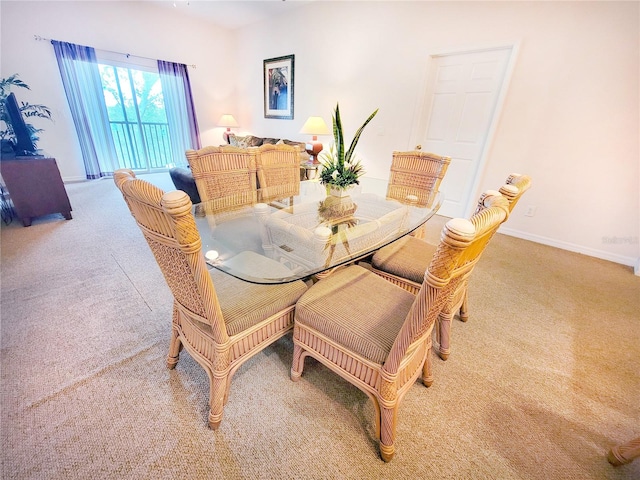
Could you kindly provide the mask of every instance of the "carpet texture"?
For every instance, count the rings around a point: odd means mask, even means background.
[[[167,370],[172,298],[156,263],[113,181],[104,180],[66,185],[73,209],[70,222],[57,215],[38,218],[26,229],[17,220],[1,229],[1,454],[3,479],[343,479],[640,479],[640,460],[615,468],[605,460],[609,447],[640,436],[640,280],[628,267],[497,234],[474,271],[470,286],[470,319],[466,324],[453,320],[451,356],[446,363],[434,357],[435,383],[428,389],[416,382],[400,406],[395,459],[387,465],[379,459],[372,405],[367,396],[310,358],[300,381],[294,384],[289,378],[293,347],[290,335],[253,357],[235,374],[221,426],[215,433],[207,428],[208,376],[184,350],[175,371]],[[429,222],[428,240],[436,242],[445,219],[437,216]],[[142,176],[164,189],[173,189],[168,173]]]

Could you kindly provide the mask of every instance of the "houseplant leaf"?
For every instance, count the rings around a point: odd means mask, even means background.
[[[374,118],[377,113],[379,109],[376,109],[368,118],[364,123],[357,131],[347,152],[345,156],[345,161],[350,162],[354,151],[356,146],[363,131],[367,124]]]
[[[359,177],[364,174],[364,169],[360,161],[355,160],[354,155],[355,148],[362,133],[367,124],[372,120],[379,110],[377,108],[357,131],[355,136],[351,143],[349,150],[345,152],[345,147],[344,134],[339,107],[337,103],[333,116],[333,127],[334,143],[330,148],[328,153],[323,154],[322,169],[319,175],[320,183],[342,189],[359,184]]]

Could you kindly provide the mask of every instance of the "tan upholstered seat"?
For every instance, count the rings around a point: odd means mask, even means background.
[[[279,200],[288,199],[292,200],[292,197],[298,195],[300,191],[300,148],[296,146],[267,144],[258,148],[257,157],[258,199],[261,202],[267,203]]]
[[[410,237],[403,238],[381,249],[372,257],[371,265],[374,272],[395,284],[413,293],[418,291],[422,282],[424,271],[437,247],[416,238]],[[468,318],[467,283],[459,285],[459,290],[451,297],[451,304],[445,307],[436,327],[438,350],[440,356],[443,360],[447,359],[450,353],[450,331],[451,321],[455,312],[459,310],[460,319],[465,322]],[[498,192],[509,200],[509,213],[512,210],[524,192],[530,187],[531,181],[528,175],[511,174]],[[474,217],[486,207],[487,193],[479,199],[477,211],[470,221],[475,222]]]
[[[411,196],[418,206],[430,206],[439,190],[440,184],[446,173],[451,161],[450,157],[442,156],[431,153],[416,150],[414,151],[393,151],[392,156],[392,161],[387,191],[387,197],[404,202]],[[424,238],[424,227],[413,232],[413,236]]]
[[[186,150],[186,157],[192,172],[200,198],[203,202],[215,200],[217,205],[221,208],[233,206],[252,205],[257,203],[256,159],[257,149],[245,149],[229,146],[217,147],[209,146],[198,150]]]
[[[302,281],[281,285],[257,285],[241,281],[217,270],[208,270],[201,248],[201,241],[192,212],[192,205],[186,193],[177,190],[165,193],[157,187],[136,177],[131,170],[117,170],[114,179],[148,243],[174,297],[172,333],[168,358],[168,368],[174,368],[178,361],[180,351],[183,345],[191,355],[206,371],[210,381],[210,408],[208,423],[214,430],[220,424],[232,377],[242,363],[292,329],[295,303],[307,288]]]
[[[496,230],[508,213],[508,204],[504,197],[497,195],[491,197],[490,205],[474,225],[466,219],[451,219],[443,229],[440,244],[429,266],[420,289],[415,296],[358,265],[343,268],[317,282],[299,300],[296,307],[294,331],[294,353],[291,374],[292,380],[297,381],[302,374],[305,356],[310,355],[366,393],[373,402],[376,413],[376,434],[380,444],[380,454],[385,461],[391,461],[395,451],[395,432],[399,403],[418,377],[422,376],[423,383],[429,387],[432,381],[430,348],[432,328],[437,317],[460,282],[464,282],[476,261],[488,233]]]

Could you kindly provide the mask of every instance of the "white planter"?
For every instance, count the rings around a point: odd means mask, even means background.
[[[334,187],[330,185],[327,185],[327,194],[336,197],[344,197],[349,196],[356,186],[355,184],[349,186],[345,188],[340,188]]]

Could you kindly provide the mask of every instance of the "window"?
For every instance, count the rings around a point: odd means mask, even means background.
[[[120,167],[135,170],[150,171],[156,169],[165,169],[173,163],[171,152],[171,143],[160,78],[156,69],[147,66],[144,70],[127,65],[108,64],[99,59],[99,68],[105,104],[107,109],[109,123]]]
[[[78,136],[87,178],[92,179],[112,175],[119,167],[145,171],[152,171],[186,163],[184,150],[200,148],[200,139],[187,68],[185,64],[139,57],[107,51],[98,52],[94,48],[51,39],[65,91]]]

